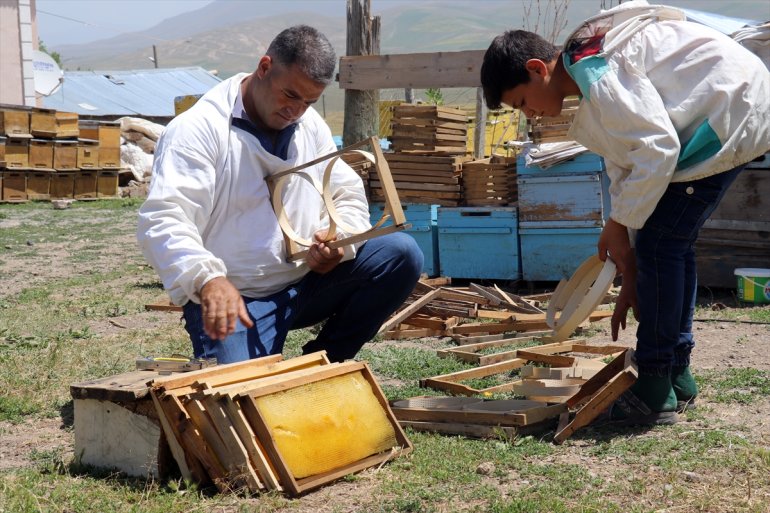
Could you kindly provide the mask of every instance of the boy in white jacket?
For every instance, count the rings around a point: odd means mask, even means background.
[[[597,243],[600,259],[613,258],[624,280],[611,323],[614,341],[631,308],[638,320],[636,356],[640,377],[631,391],[644,403],[635,408],[622,401],[616,415],[638,424],[677,422],[676,410],[690,404],[698,392],[689,367],[693,346],[692,325],[697,283],[693,248],[698,232],[744,165],[770,149],[770,74],[761,60],[731,39],[707,27],[686,21],[683,13],[675,8],[648,5],[644,0],[630,1],[586,21],[568,38],[561,51],[535,34],[523,31],[508,31],[494,40],[485,55],[480,74],[486,101],[491,109],[503,103],[522,110],[528,116],[558,116],[565,96],[580,95],[581,103],[568,136],[604,157],[610,182],[611,213]],[[629,230],[635,235],[635,248],[631,248]]]

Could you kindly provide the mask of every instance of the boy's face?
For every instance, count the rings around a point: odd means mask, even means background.
[[[536,116],[557,116],[561,113],[564,95],[554,87],[551,81],[552,75],[552,65],[536,59],[532,59],[525,64],[530,77],[529,82],[504,91],[501,98],[502,103],[521,110],[529,118]]]

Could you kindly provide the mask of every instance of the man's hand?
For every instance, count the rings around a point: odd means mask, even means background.
[[[326,245],[327,239],[327,232],[323,230],[314,234],[314,242],[310,247],[306,261],[311,271],[321,274],[327,273],[335,268],[344,255],[344,251],[339,248],[331,248]],[[328,240],[336,240],[336,236],[334,238]]]
[[[236,320],[240,319],[243,325],[250,329],[254,325],[248,314],[245,304],[239,292],[231,282],[224,277],[220,277],[209,280],[200,291],[204,331],[208,337],[214,340],[223,340],[235,331]]]

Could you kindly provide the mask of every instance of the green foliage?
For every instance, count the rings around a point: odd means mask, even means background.
[[[44,53],[48,55],[61,67],[62,65],[61,55],[55,51],[51,51],[48,49],[43,41],[39,39],[39,50]]]
[[[444,99],[443,94],[440,89],[433,88],[429,88],[425,90],[425,94],[428,104],[433,105],[439,106],[444,104]]]

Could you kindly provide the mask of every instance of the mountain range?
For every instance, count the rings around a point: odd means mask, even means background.
[[[60,54],[66,70],[100,70],[143,69],[153,66],[149,59],[155,49],[159,67],[178,67],[197,66],[216,71],[222,79],[242,71],[251,71],[273,37],[285,27],[301,23],[311,24],[327,35],[339,56],[346,54],[346,23],[345,0],[286,0],[281,2],[257,0],[216,0],[200,9],[166,19],[147,30],[84,44],[50,47]],[[486,48],[493,37],[507,29],[523,28],[545,34],[555,31],[553,17],[558,6],[567,6],[561,32],[555,39],[558,44],[582,20],[598,12],[601,7],[617,4],[619,0],[411,0],[373,0],[372,15],[381,17],[380,54],[449,51]],[[669,0],[672,5],[716,12],[723,15],[761,19],[769,17],[767,0],[734,0],[730,2],[711,0]],[[332,86],[327,91],[331,109],[337,111],[342,94]],[[153,4],[141,2],[142,8]]]

